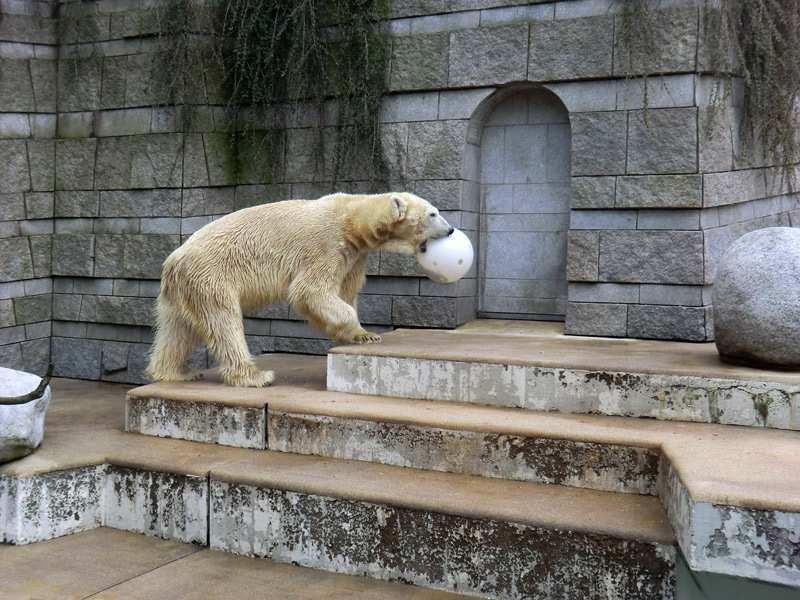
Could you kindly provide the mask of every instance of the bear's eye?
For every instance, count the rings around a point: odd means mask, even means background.
[[[431,213],[428,215],[432,218],[434,218],[436,215],[436,213]]]

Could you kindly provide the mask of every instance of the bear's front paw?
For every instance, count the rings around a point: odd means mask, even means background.
[[[362,334],[356,336],[355,341],[357,344],[361,344],[380,343],[381,339],[380,335],[366,331]]]
[[[265,387],[273,383],[275,379],[275,375],[273,371],[259,371],[254,369],[254,370],[246,375],[236,377],[234,376],[223,377],[225,384],[234,387]]]

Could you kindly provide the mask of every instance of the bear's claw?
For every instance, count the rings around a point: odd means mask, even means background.
[[[381,339],[380,335],[372,333],[367,333],[364,335],[357,336],[356,341],[357,344],[361,344],[380,343]]]

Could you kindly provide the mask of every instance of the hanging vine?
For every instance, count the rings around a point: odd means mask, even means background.
[[[166,5],[155,5],[148,23],[159,34],[153,83],[164,89],[170,103],[182,103],[186,114],[193,115],[192,106],[225,105],[226,125],[237,174],[255,162],[272,162],[286,128],[299,121],[312,122],[318,163],[332,162],[325,175],[338,184],[354,160],[368,163],[363,170],[374,184],[386,178],[377,119],[381,100],[385,92],[390,39],[385,30],[390,0],[221,0],[174,0]],[[277,171],[264,163],[265,172]],[[191,128],[191,119],[184,126]]]
[[[800,21],[800,4],[795,0],[706,0],[701,6],[702,38],[710,74],[718,77],[719,81],[712,96],[712,109],[718,109],[728,100],[737,81],[743,82],[744,98],[742,132],[743,150],[751,155],[761,151],[768,163],[783,167],[784,174],[793,182],[796,166],[800,161]],[[659,2],[651,0],[622,0],[620,27],[623,48],[627,57],[626,71],[629,76],[660,75],[646,71],[646,66],[635,61],[633,57],[658,55],[659,49],[655,47]],[[715,126],[713,115],[709,127]]]

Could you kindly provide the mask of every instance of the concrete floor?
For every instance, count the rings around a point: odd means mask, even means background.
[[[4,600],[65,600],[91,598],[97,600],[181,600],[186,599],[245,600],[267,597],[271,600],[345,600],[356,598],[367,600],[454,600],[468,597],[406,585],[344,575],[234,555],[110,528],[101,528],[20,547],[0,546],[0,597]]]

